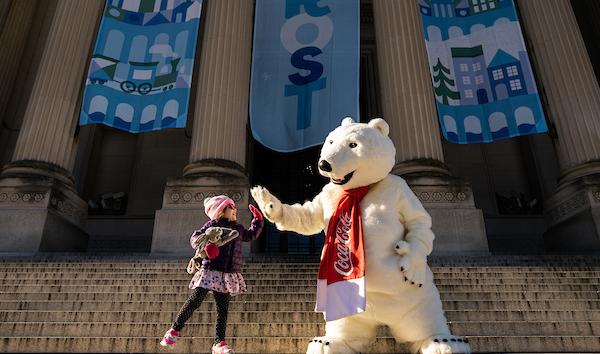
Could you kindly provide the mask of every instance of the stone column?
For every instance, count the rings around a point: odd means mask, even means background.
[[[0,167],[5,163],[10,161],[11,151],[16,139],[11,139],[11,133],[15,133],[18,127],[13,118],[14,114],[9,116],[9,102],[14,101],[16,83],[24,81],[28,67],[23,63],[30,63],[31,59],[24,55],[26,47],[36,44],[34,31],[30,31],[35,17],[36,9],[40,4],[35,0],[26,0],[20,1],[0,0],[0,64],[0,111]]]
[[[9,13],[11,4],[13,0],[0,0],[0,35],[1,35],[4,28],[5,23]]]
[[[99,16],[103,7],[103,1],[59,0],[41,57],[41,62],[36,75],[12,161],[4,167],[0,176],[0,227],[3,231],[0,240],[0,250],[6,252],[27,252],[65,250],[84,250],[87,244],[87,236],[83,230],[83,225],[87,212],[87,205],[76,193],[71,172],[74,153],[74,133],[78,119],[79,98],[81,93],[83,79]]]
[[[383,117],[390,125],[390,135],[396,146],[396,165],[393,172],[405,178],[432,216],[433,220],[433,229],[436,234],[434,252],[463,251],[488,251],[482,212],[475,207],[471,187],[465,182],[452,176],[445,165],[426,50],[417,1],[373,0],[373,5],[379,74],[382,101]]]
[[[249,194],[248,175],[245,169],[246,159],[246,143],[254,2],[233,0],[205,1],[205,25],[199,53],[200,66],[195,101],[192,139],[190,153],[190,163],[184,168],[183,177],[168,179],[163,198],[163,208],[156,212],[152,249],[156,253],[189,253],[189,235],[207,219],[204,213],[203,198],[219,194],[229,195],[238,205],[240,222],[250,221],[247,207]]]
[[[522,18],[522,24],[532,47],[532,58],[543,90],[547,99],[546,113],[556,127],[557,137],[555,144],[560,170],[559,185],[555,195],[546,202],[545,210],[549,229],[545,236],[546,245],[549,249],[559,251],[590,252],[600,251],[600,121],[598,117],[600,110],[600,90],[574,14],[569,0],[527,0],[518,2]]]
[[[10,97],[15,79],[18,73],[21,60],[21,56],[27,43],[27,38],[31,24],[33,20],[36,3],[34,0],[24,0],[10,3],[10,1],[0,2],[0,63],[3,63],[0,67],[0,123],[3,122],[6,105]]]

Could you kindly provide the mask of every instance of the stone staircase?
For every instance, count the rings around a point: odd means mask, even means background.
[[[66,255],[61,257],[51,256],[28,260],[4,258],[0,263],[0,352],[167,352],[158,345],[158,341],[189,294],[187,287],[190,277],[185,271],[186,261],[170,259],[156,259],[146,256],[103,257]],[[430,260],[453,333],[467,336],[475,352],[600,352],[600,257],[502,257],[434,257]],[[257,258],[246,264],[243,273],[249,286],[248,293],[235,298],[230,307],[228,335],[236,353],[304,353],[309,338],[324,333],[323,316],[314,312],[315,280],[318,264],[312,259]],[[205,302],[189,321],[178,344],[172,352],[209,353],[213,338],[215,317],[212,295]],[[386,328],[381,328],[378,339],[370,351],[376,353],[399,353],[405,351],[405,347],[394,342]]]

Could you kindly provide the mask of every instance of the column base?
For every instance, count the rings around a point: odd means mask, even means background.
[[[178,254],[191,256],[193,252],[189,243],[191,233],[202,226],[208,219],[204,212],[204,206],[203,202],[205,198],[223,194],[233,199],[238,209],[238,222],[247,227],[251,219],[248,208],[249,192],[249,181],[242,167],[232,162],[220,160],[204,160],[187,166],[184,170],[184,178],[168,178],[164,192],[162,209],[156,211],[155,218],[151,252],[155,254]],[[249,254],[249,245],[244,244],[244,254]]]
[[[545,247],[549,252],[564,253],[578,253],[583,254],[600,253],[600,174],[582,177],[566,185],[560,186],[555,195],[548,200],[545,206],[548,229],[544,236]]]
[[[444,164],[438,163],[423,171],[409,173],[401,176],[405,179],[428,212],[432,218],[432,230],[435,235],[433,254],[456,253],[485,253],[489,252],[483,215],[482,211],[475,207],[472,190],[469,184],[461,179],[452,176],[444,169],[440,167]],[[411,171],[417,171],[413,167]],[[394,172],[400,170],[395,168]]]
[[[7,164],[0,175],[0,229],[2,233],[0,240],[0,252],[26,253],[45,252],[79,252],[87,250],[88,236],[84,229],[84,225],[87,218],[87,203],[78,196],[73,186],[73,179],[69,172],[57,166],[48,163],[37,161],[18,161]]]

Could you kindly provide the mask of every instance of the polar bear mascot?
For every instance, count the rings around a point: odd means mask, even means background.
[[[321,174],[331,180],[314,199],[303,204],[285,205],[260,185],[251,189],[251,193],[265,216],[280,229],[307,235],[313,235],[325,230],[326,235],[317,283],[316,311],[325,313],[326,335],[309,341],[307,354],[367,352],[375,340],[377,327],[385,324],[398,342],[408,342],[413,351],[425,354],[470,353],[470,347],[466,339],[451,335],[443,311],[439,293],[433,282],[433,275],[427,264],[427,255],[431,254],[434,235],[431,230],[431,218],[404,180],[390,173],[395,163],[395,148],[388,135],[390,126],[382,119],[373,119],[368,124],[356,123],[348,117],[327,136],[321,151],[318,167]]]

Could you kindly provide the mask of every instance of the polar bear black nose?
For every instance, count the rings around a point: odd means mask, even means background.
[[[332,171],[332,167],[331,167],[330,163],[329,163],[325,160],[321,160],[318,165],[319,169],[326,172],[330,172]]]

